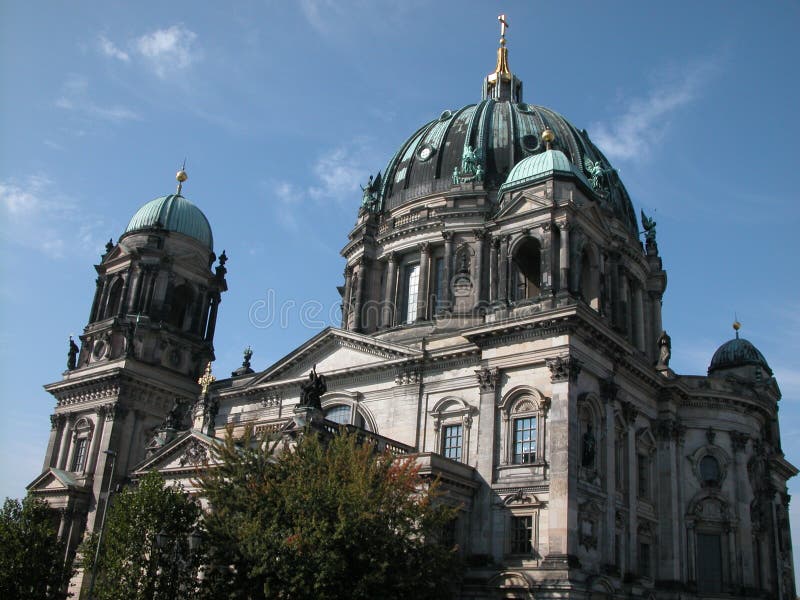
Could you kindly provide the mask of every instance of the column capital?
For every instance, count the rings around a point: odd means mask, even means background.
[[[487,392],[493,392],[496,388],[496,386],[500,378],[500,372],[498,368],[485,368],[474,370],[482,393]]]
[[[386,252],[385,256],[387,263],[396,263],[397,261],[397,253],[393,251],[391,251],[387,253]],[[359,263],[362,264],[364,263]]]
[[[569,356],[556,356],[558,357],[544,359],[551,372],[551,382],[555,383],[568,381],[572,382],[576,382],[581,369],[580,361],[573,357]]]
[[[488,232],[484,229],[476,229],[472,231],[476,239],[477,240],[483,240],[487,238],[488,236]]]
[[[449,243],[453,241],[454,233],[455,232],[449,231],[442,231],[441,234],[444,240]]]
[[[421,254],[430,254],[431,249],[431,245],[429,241],[424,241],[419,246]]]
[[[732,448],[735,452],[740,452],[744,450],[746,446],[750,436],[745,433],[733,430],[729,434],[731,440]]]

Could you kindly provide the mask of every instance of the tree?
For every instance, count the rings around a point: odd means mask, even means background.
[[[211,507],[205,521],[212,568],[207,571],[203,584],[208,597],[220,598],[361,599],[449,598],[459,573],[457,548],[438,542],[445,527],[454,519],[457,510],[438,501],[437,485],[422,481],[413,457],[396,457],[387,453],[378,455],[368,443],[360,444],[356,435],[342,433],[324,441],[308,430],[294,448],[283,449],[255,438],[249,428],[241,440],[233,440],[230,434],[216,451],[221,465],[204,473],[200,483]]]
[[[198,503],[182,490],[166,486],[160,474],[152,472],[144,476],[137,485],[127,488],[115,498],[109,507],[97,568],[93,600],[176,598],[192,598],[197,586],[197,575],[201,556],[190,548],[190,537],[197,527],[201,512]],[[97,545],[97,535],[92,535],[82,548],[88,580]]]
[[[65,567],[65,545],[58,537],[56,513],[42,500],[28,495],[21,503],[15,499],[6,498],[0,514],[0,597],[30,600],[65,598],[69,595],[64,591],[72,573],[71,562]]]

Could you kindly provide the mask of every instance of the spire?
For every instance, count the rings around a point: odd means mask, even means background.
[[[185,168],[186,159],[184,159],[183,164],[181,168],[176,175],[176,179],[178,182],[177,190],[176,191],[176,195],[180,196],[182,189],[182,183],[186,181],[188,178]]]
[[[483,89],[483,99],[508,100],[519,103],[522,99],[522,83],[511,72],[508,63],[508,50],[506,46],[506,30],[509,26],[505,14],[500,14],[498,18],[501,30],[501,35],[497,52],[497,60],[495,70],[485,78]]]

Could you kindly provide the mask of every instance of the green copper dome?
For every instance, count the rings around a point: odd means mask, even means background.
[[[772,375],[772,371],[763,355],[752,343],[745,339],[739,338],[737,333],[737,337],[725,343],[719,347],[713,356],[708,371],[709,375],[718,370],[738,367],[750,365],[762,367],[768,374]]]
[[[546,150],[545,152],[526,157],[514,166],[500,189],[501,193],[514,187],[531,183],[541,178],[549,177],[557,173],[575,176],[579,179],[588,187],[589,183],[585,176],[573,165],[563,152],[559,150]]]
[[[124,233],[154,229],[160,229],[180,233],[193,238],[206,245],[209,249],[213,251],[213,238],[210,224],[201,210],[183,196],[173,194],[157,198],[143,205],[131,219]]]

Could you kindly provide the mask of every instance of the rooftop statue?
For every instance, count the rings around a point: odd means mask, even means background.
[[[309,378],[307,382],[301,385],[301,394],[299,406],[312,408],[321,409],[321,396],[325,394],[327,390],[327,385],[323,375],[318,375],[316,371],[316,366],[314,366],[309,374]]]
[[[71,335],[69,338],[69,345],[67,366],[68,370],[74,370],[77,365],[77,356],[79,352],[79,348],[75,343]]]
[[[643,228],[644,228],[645,238],[648,243],[655,242],[656,240],[656,222],[651,218],[647,217],[643,210],[641,210],[641,220]]]

